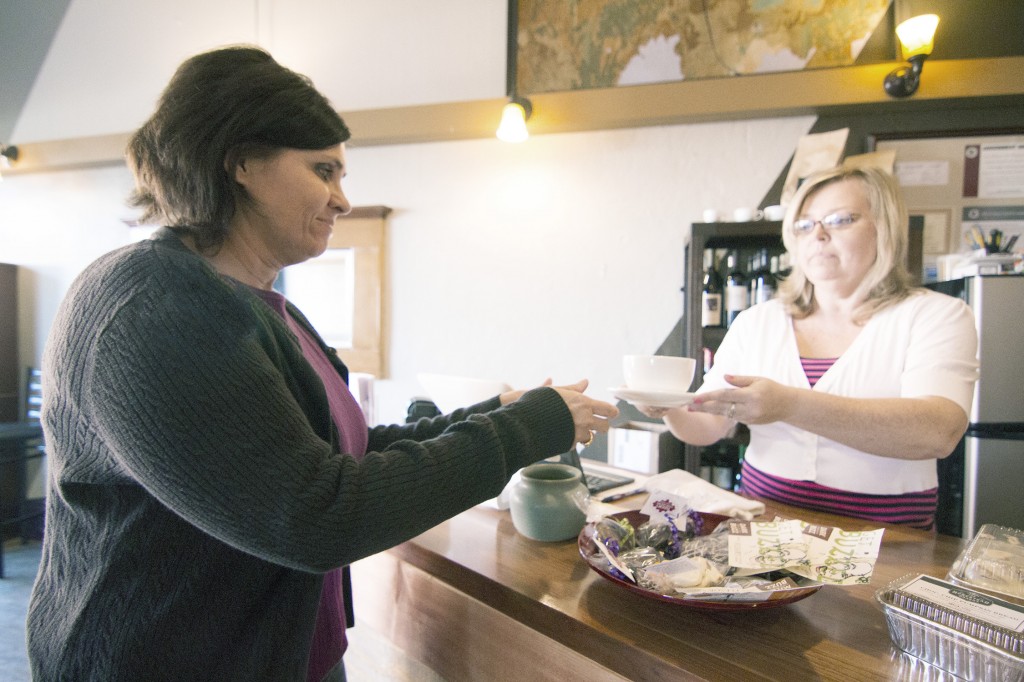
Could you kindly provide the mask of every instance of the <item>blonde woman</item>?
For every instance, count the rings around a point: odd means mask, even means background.
[[[793,260],[792,274],[780,285],[778,298],[743,311],[730,328],[692,406],[670,410],[644,409],[650,416],[661,416],[678,439],[697,445],[708,445],[729,434],[739,422],[748,425],[751,435],[742,470],[742,492],[792,504],[887,523],[899,523],[927,529],[933,528],[937,497],[936,460],[949,455],[965,432],[977,374],[977,335],[969,308],[960,300],[911,285],[905,266],[907,247],[907,215],[893,177],[874,168],[838,168],[807,179],[795,196],[783,224],[783,241]]]

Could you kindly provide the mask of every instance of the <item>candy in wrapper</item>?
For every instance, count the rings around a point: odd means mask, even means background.
[[[635,530],[628,520],[605,517],[598,522],[595,528],[598,539],[616,556],[622,552],[633,549],[636,545]]]
[[[725,567],[729,566],[728,523],[723,523],[709,534],[690,538],[681,544],[679,555],[689,557],[704,557],[716,564]]]
[[[637,581],[639,585],[663,594],[672,594],[684,588],[716,586],[722,584],[725,578],[721,571],[713,563],[702,557],[683,557],[646,567],[637,572]]]
[[[699,536],[703,533],[704,525],[704,518],[695,510],[692,509],[687,512],[687,522],[686,531],[688,537]]]
[[[599,555],[603,557],[608,564],[608,572],[615,577],[635,583],[636,580],[631,569],[614,554],[610,550],[603,541],[597,541],[595,544],[599,551]]]
[[[681,544],[679,532],[674,523],[655,523],[645,522],[636,529],[636,542],[638,547],[652,547],[659,550],[669,559],[679,557],[679,549]]]
[[[660,547],[668,544],[671,540],[672,533],[668,525],[664,524],[652,524],[648,520],[636,528],[636,540],[638,546],[656,547]]]
[[[703,529],[703,519],[700,514],[693,510],[685,498],[656,489],[648,498],[641,512],[648,515],[649,521],[643,524],[644,532],[642,537],[638,536],[637,543],[641,545],[655,546],[662,551],[667,559],[679,558],[683,541],[701,533]]]
[[[635,574],[640,569],[666,561],[663,554],[653,547],[637,547],[633,549],[619,554],[618,559],[632,570]]]

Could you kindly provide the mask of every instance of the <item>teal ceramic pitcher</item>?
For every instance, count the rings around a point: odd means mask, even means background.
[[[566,464],[542,462],[525,467],[520,473],[520,481],[513,486],[510,496],[510,510],[513,523],[518,532],[531,539],[543,541],[561,541],[576,537],[586,522],[585,510],[589,493],[583,483],[579,470]]]

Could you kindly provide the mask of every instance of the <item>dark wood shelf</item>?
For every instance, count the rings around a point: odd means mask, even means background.
[[[739,251],[743,255],[767,247],[774,255],[783,251],[780,221],[761,221],[740,223],[693,223],[690,241],[684,248],[684,335],[683,348],[685,356],[697,358],[694,388],[699,385],[703,370],[703,347],[716,349],[726,332],[726,328],[703,328],[700,324],[700,311],[703,273],[703,256],[706,249]]]
[[[748,222],[693,223],[691,230],[691,239],[684,249],[684,309],[683,314],[684,324],[683,355],[697,359],[693,389],[701,384],[704,371],[704,348],[717,349],[728,330],[724,327],[702,327],[700,318],[704,252],[708,249],[737,251],[741,255],[740,264],[744,263],[743,257],[766,247],[773,256],[783,251],[781,221],[760,220]],[[708,448],[686,445],[684,451],[684,467],[691,472],[699,475],[702,454],[707,450],[716,449],[721,442],[738,448],[749,441],[749,432],[742,426],[734,438],[726,439]]]

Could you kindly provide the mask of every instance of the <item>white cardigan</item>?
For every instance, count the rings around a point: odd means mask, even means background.
[[[953,400],[969,415],[977,374],[977,333],[970,308],[959,299],[927,290],[875,314],[845,352],[811,390],[847,397],[876,398],[939,396]],[[758,470],[793,480],[805,480],[844,490],[870,494],[898,494],[927,490],[937,486],[936,461],[895,459],[868,454],[782,422],[750,426],[751,439],[744,458]],[[811,388],[802,368],[791,318],[778,301],[769,301],[742,312],[730,327],[698,392],[729,387],[724,374],[761,376],[789,386]]]

